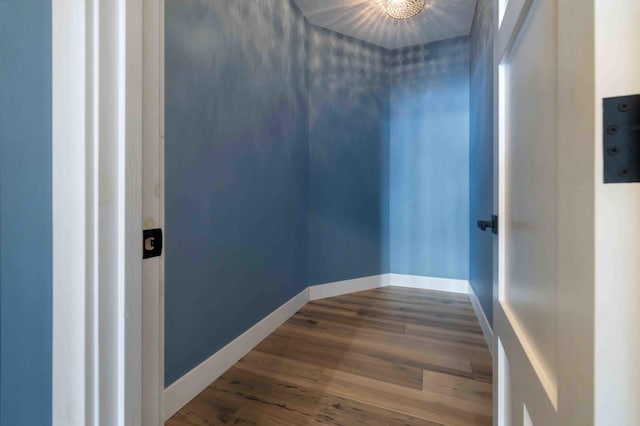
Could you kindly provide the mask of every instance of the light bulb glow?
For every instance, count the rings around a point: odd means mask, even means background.
[[[386,11],[389,16],[396,19],[407,19],[412,17],[418,14],[424,10],[425,6],[425,0],[388,0],[386,8]]]

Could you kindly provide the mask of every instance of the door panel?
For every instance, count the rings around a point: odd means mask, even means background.
[[[501,221],[500,233],[494,248],[498,259],[495,276],[498,283],[494,305],[494,332],[497,355],[494,359],[494,369],[498,374],[495,393],[496,426],[585,426],[594,424],[594,377],[595,289],[596,217],[595,189],[598,166],[595,147],[601,146],[601,132],[596,129],[596,111],[601,102],[595,95],[595,3],[582,0],[509,0],[503,14],[499,10],[494,14],[496,87],[495,102],[497,136],[494,142],[495,160],[494,192]]]
[[[558,281],[558,136],[558,18],[558,0],[511,0],[505,6],[504,15],[499,11],[496,41],[496,69],[498,73],[498,154],[498,193],[501,224],[498,246],[498,298],[494,313],[494,329],[497,341],[498,401],[498,424],[508,426],[536,425],[551,426],[559,424],[558,405]]]
[[[520,323],[531,345],[536,348],[545,369],[549,370],[555,381],[557,325],[556,311],[557,207],[556,99],[557,41],[555,23],[555,0],[542,0],[533,3],[508,60],[502,65],[505,84],[505,107],[509,110],[508,126],[504,140],[507,159],[505,174],[507,189],[504,222],[508,228],[505,251],[505,280],[503,288],[502,303],[510,308],[513,315]]]

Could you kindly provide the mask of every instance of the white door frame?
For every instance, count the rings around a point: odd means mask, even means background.
[[[144,229],[160,228],[165,231],[164,208],[164,121],[165,116],[164,99],[164,0],[143,0],[144,17],[143,38],[143,96],[142,189],[142,220]],[[144,362],[142,366],[142,426],[150,426],[164,424],[165,417],[163,396],[164,392],[164,272],[165,246],[160,257],[144,260],[142,268],[142,355]]]
[[[595,0],[595,8],[596,118],[595,122],[596,194],[596,238],[598,242],[596,249],[596,288],[595,307],[596,313],[595,354],[595,405],[597,425],[636,425],[640,416],[640,368],[637,362],[640,357],[640,334],[637,329],[640,322],[640,237],[640,183],[604,184],[604,169],[602,135],[604,131],[602,98],[640,94],[640,53],[636,44],[640,37],[640,3],[636,0],[619,0],[615,1]]]
[[[147,317],[142,315],[142,160],[143,138],[160,118],[143,109],[143,98],[155,90],[143,83],[143,28],[159,28],[143,18],[143,8],[156,10],[152,0],[57,0],[52,2],[53,172],[53,303],[52,422],[57,426],[141,425],[143,411],[142,388],[142,368],[150,364],[148,356],[161,357],[160,340],[150,349],[142,346],[143,327],[146,338]],[[158,60],[154,68],[162,69]]]
[[[594,217],[595,161],[594,157],[595,113],[593,43],[589,43],[594,33],[594,6],[583,0],[559,0],[557,4],[558,52],[557,104],[558,108],[558,162],[565,167],[558,167],[558,317],[558,370],[556,376],[547,371],[536,350],[504,299],[505,279],[505,230],[509,220],[505,199],[507,186],[505,168],[506,155],[504,141],[507,112],[502,101],[500,65],[508,61],[510,52],[532,4],[541,0],[494,0],[494,27],[495,31],[494,60],[494,208],[500,216],[500,233],[494,244],[494,345],[496,349],[494,360],[494,426],[509,426],[509,393],[507,386],[510,375],[516,374],[532,386],[540,386],[548,398],[544,402],[528,408],[536,424],[585,425],[593,423],[594,311],[594,248],[595,244]],[[507,365],[503,344],[520,367],[517,372]]]

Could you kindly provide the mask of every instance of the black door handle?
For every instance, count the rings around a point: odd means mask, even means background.
[[[485,231],[488,229],[492,229],[492,233],[497,235],[498,233],[498,217],[494,214],[491,221],[480,220],[477,222],[477,226],[483,231]]]

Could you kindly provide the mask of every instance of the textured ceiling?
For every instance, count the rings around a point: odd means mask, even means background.
[[[469,34],[475,10],[476,0],[426,0],[426,7],[420,14],[405,20],[399,20],[389,17],[385,11],[386,0],[294,0],[310,23],[389,49],[394,49],[437,41]]]

